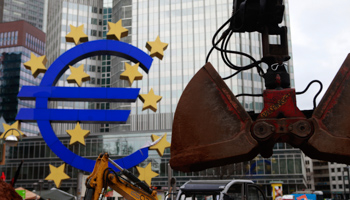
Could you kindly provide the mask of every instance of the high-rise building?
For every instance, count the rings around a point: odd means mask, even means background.
[[[108,12],[108,9],[104,10],[104,5],[107,2],[88,0],[90,1],[82,0],[61,0],[57,1],[48,1],[47,30],[47,49],[46,53],[48,61],[46,66],[48,67],[63,53],[75,46],[75,44],[73,43],[66,42],[65,36],[71,31],[70,25],[77,27],[83,25],[84,27],[84,31],[88,36],[89,41],[101,39],[103,38],[103,33],[106,29],[107,23],[103,26],[102,21],[104,17],[108,17],[108,14],[104,15],[103,12]],[[107,60],[111,56],[95,56],[82,60],[73,66],[77,66],[84,65],[84,69],[90,76],[90,81],[86,83],[83,83],[83,86],[95,86],[108,87],[109,85],[110,67]],[[51,101],[50,106],[54,108],[70,108],[81,109],[85,108],[96,109],[108,109],[110,104],[104,103],[70,102],[58,101]],[[69,123],[52,124],[57,135],[66,135],[66,130],[74,128],[74,124]],[[74,87],[77,85],[66,82],[70,73],[69,69],[63,76],[62,76],[56,86]],[[84,128],[88,129],[92,132],[99,132],[101,127],[106,127],[103,125],[84,125]],[[111,12],[111,6],[109,11]]]
[[[31,52],[36,56],[40,56],[44,54],[45,48],[45,34],[40,30],[27,22],[22,20],[23,21],[8,22],[0,24],[0,46],[1,60],[0,88],[1,86],[0,95],[0,114],[3,116],[7,123],[11,124],[15,122],[15,118],[19,109],[22,108],[34,107],[34,102],[18,100],[17,97],[19,90],[23,85],[39,85],[42,76],[40,75],[36,78],[33,77],[31,71],[25,68],[23,64],[31,59]],[[29,135],[38,135],[39,130],[35,123],[22,123],[22,131]]]
[[[0,20],[2,17],[2,22],[8,22],[12,21],[25,20],[29,23],[41,30],[43,30],[44,16],[44,10],[45,0],[14,0],[16,1],[10,0],[0,0]]]
[[[176,107],[183,90],[194,75],[205,63],[206,56],[212,46],[212,38],[217,29],[231,17],[232,11],[232,1],[219,0],[215,1],[185,0],[180,1],[140,0],[114,0],[113,5],[113,22],[122,19],[123,25],[128,28],[131,39],[131,44],[138,47],[147,52],[145,45],[147,41],[154,41],[158,35],[162,42],[170,43],[164,54],[163,60],[154,58],[151,70],[139,81],[132,87],[141,88],[141,93],[147,93],[152,87],[157,95],[161,95],[163,99],[159,102],[157,113],[150,110],[142,111],[143,102],[139,101],[131,105],[131,115],[125,128],[130,128],[131,131],[157,131],[168,130],[172,128],[172,122]],[[304,157],[299,149],[294,149],[289,144],[275,144],[274,155],[270,158],[263,158],[259,156],[252,161],[191,173],[174,172],[180,186],[189,179],[246,178],[252,179],[264,187],[266,195],[271,196],[270,181],[283,181],[283,189],[286,194],[306,188],[304,162]],[[264,88],[264,82],[255,69],[251,69],[243,72],[225,81],[235,95],[242,93],[261,94]],[[229,44],[230,49],[243,52],[251,55],[258,60],[262,57],[261,35],[254,33],[234,33]],[[261,97],[254,97],[244,96],[237,98],[246,110],[258,113],[263,109],[263,101]],[[236,72],[224,64],[219,53],[214,51],[209,60],[223,78]],[[123,85],[118,76],[123,69],[123,63],[112,59],[112,87],[119,87]],[[165,168],[169,158],[169,154],[159,161],[160,173],[165,175],[153,179],[155,185],[166,185],[166,172],[162,172]],[[240,66],[250,64],[250,59],[234,54],[229,57],[232,62]],[[294,87],[293,63],[291,59],[287,64],[287,69],[290,74],[292,87]],[[290,27],[289,20],[288,1],[284,1],[286,7],[284,19],[282,24]],[[289,43],[289,53],[292,58],[290,33],[288,33]],[[120,130],[120,126],[112,126],[111,131]],[[278,43],[277,38],[271,38],[273,43]],[[261,66],[266,69],[266,65]]]
[[[142,111],[142,102],[122,104],[69,102],[59,101],[51,101],[50,106],[54,108],[73,108],[110,109],[131,108],[131,114],[127,123],[123,125],[112,125],[108,124],[94,125],[85,125],[84,129],[88,129],[92,132],[86,140],[86,146],[78,144],[69,145],[69,138],[65,131],[73,128],[73,124],[52,124],[54,129],[61,142],[74,153],[94,160],[100,152],[108,152],[112,158],[118,158],[126,156],[143,146],[145,142],[150,140],[151,134],[162,135],[166,132],[170,143],[172,125],[175,109],[182,92],[192,77],[205,63],[205,58],[212,45],[211,40],[217,29],[231,16],[232,2],[224,0],[183,0],[179,1],[161,0],[106,0],[102,1],[64,0],[49,1],[47,27],[47,40],[46,53],[48,60],[48,66],[60,55],[75,45],[66,42],[65,37],[70,31],[69,25],[77,26],[84,25],[84,31],[89,37],[89,41],[105,38],[105,34],[108,30],[108,21],[116,22],[121,19],[123,26],[129,30],[129,35],[121,40],[148,52],[145,46],[147,41],[154,41],[158,35],[163,42],[170,43],[162,61],[155,57],[149,74],[143,73],[143,79],[134,83],[132,87],[141,88],[140,94],[146,94],[152,87],[156,94],[163,97],[158,106],[157,113],[150,110]],[[190,179],[218,179],[241,178],[251,179],[262,186],[267,196],[271,196],[270,181],[283,181],[283,193],[289,193],[306,188],[304,162],[304,157],[299,149],[295,149],[289,145],[280,143],[275,145],[274,154],[271,158],[263,158],[259,156],[250,161],[194,172],[186,173],[174,171],[178,186]],[[20,179],[18,184],[27,188],[33,188],[32,181],[46,178],[49,172],[48,163],[57,166],[63,163],[45,144],[40,137],[32,137],[21,142],[17,148],[11,148],[4,170],[10,178],[19,160],[26,158],[23,170],[24,176]],[[124,70],[124,63],[129,61],[113,56],[96,56],[81,61],[75,65],[84,64],[86,72],[90,74],[91,80],[82,86],[111,87],[129,87],[126,81],[120,79],[120,75]],[[234,94],[245,93],[261,94],[264,88],[263,80],[258,74],[256,70],[252,69],[241,73],[225,81]],[[232,37],[229,47],[234,50],[247,53],[258,59],[262,57],[261,38],[258,33],[235,33]],[[142,165],[152,162],[152,169],[161,175],[152,179],[152,185],[159,186],[167,186],[170,152],[168,148],[163,157],[159,157],[155,152],[150,153],[149,157]],[[261,97],[245,97],[238,98],[246,110],[260,112],[263,107],[263,101]],[[235,72],[224,65],[219,53],[214,51],[209,60],[223,78]],[[72,178],[62,182],[61,188],[67,190],[77,185],[78,170],[68,165],[65,172]],[[236,55],[232,55],[228,58],[238,65],[246,65],[250,63],[249,59]],[[75,86],[66,82],[69,71],[60,78],[57,85],[68,87]],[[286,10],[283,24],[289,27],[288,1],[285,1]],[[294,86],[292,59],[288,63],[288,68],[291,78],[291,85]],[[291,46],[289,41],[289,48],[291,56]]]
[[[232,11],[232,2],[224,0],[212,1],[187,0],[178,1],[138,0],[130,1],[126,1],[114,0],[113,15],[116,21],[123,19],[123,25],[129,29],[129,34],[131,37],[131,43],[147,52],[145,45],[147,41],[154,41],[158,34],[163,42],[169,43],[169,46],[165,53],[163,60],[155,59],[149,74],[144,77],[142,81],[138,81],[136,87],[141,88],[141,93],[147,93],[152,87],[155,92],[164,98],[159,104],[156,114],[150,110],[146,112],[142,110],[142,102],[138,101],[136,104],[132,104],[132,114],[130,118],[131,130],[139,131],[146,130],[171,129],[173,115],[182,92],[191,78],[205,63],[206,56],[212,46],[212,38],[214,34],[221,25],[231,17]],[[261,94],[264,88],[263,80],[254,69],[243,72],[225,81],[234,94],[246,93],[253,94]],[[246,53],[258,59],[262,57],[261,39],[259,33],[255,32],[253,33],[235,33],[232,37],[231,41],[229,45],[230,49]],[[263,107],[263,102],[261,97],[255,97],[244,96],[237,98],[247,111],[251,111],[260,112]],[[235,71],[226,66],[222,60],[219,52],[214,51],[209,60],[223,78],[234,73]],[[231,61],[239,66],[250,64],[250,59],[234,54],[230,56]],[[290,74],[292,88],[294,85],[293,62],[290,60],[287,67]],[[285,1],[286,8],[285,17],[283,24],[289,27],[288,1]],[[112,79],[119,71],[113,72]],[[289,42],[290,56],[291,54],[291,43]],[[119,67],[113,67],[113,70],[119,70]],[[113,80],[113,83],[119,83]]]
[[[103,39],[108,31],[108,21],[111,21],[112,5],[112,0],[100,1],[88,0],[62,0],[58,1],[48,1],[47,24],[47,42],[46,46],[47,68],[63,53],[75,46],[75,44],[66,42],[65,36],[71,31],[70,25],[77,27],[77,26],[84,25],[84,32],[88,35],[89,41]],[[33,188],[33,180],[42,180],[49,174],[49,164],[56,166],[62,162],[50,149],[45,143],[40,136],[23,139],[19,144],[17,148],[12,148],[7,150],[7,164],[2,169],[8,178],[13,176],[15,167],[18,165],[18,159],[26,158],[26,162],[23,164],[22,175],[17,183],[27,188]],[[109,151],[107,147],[103,147],[104,140],[99,141],[99,132],[109,132],[108,124],[95,125],[83,124],[82,127],[91,131],[92,135],[86,142],[87,148],[83,145],[77,144],[73,146],[69,145],[69,139],[66,130],[73,129],[75,124],[69,123],[52,123],[53,128],[63,144],[67,146],[72,151],[79,155],[88,157],[94,160],[99,153]],[[86,86],[91,87],[109,87],[110,81],[110,56],[95,56],[82,60],[73,66],[84,65],[84,69],[91,77],[89,82],[83,84],[82,88]],[[109,109],[109,103],[98,102],[98,103],[57,101],[50,101],[49,107],[58,109],[62,108],[75,109]],[[61,185],[61,188],[68,189],[76,186],[77,174],[78,170],[70,166],[67,166],[67,174],[72,178]],[[56,86],[71,87],[77,86],[66,81],[70,73],[69,69],[59,80]],[[43,188],[49,187],[48,182],[44,182]],[[125,153],[132,153],[129,151],[121,151]],[[86,149],[88,152],[83,153]],[[91,148],[95,149],[91,152]]]

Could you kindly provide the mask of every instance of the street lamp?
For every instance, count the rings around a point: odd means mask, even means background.
[[[5,135],[2,137],[6,139],[4,139],[6,144],[13,147],[16,146],[17,146],[18,142],[18,138],[14,135],[13,136],[13,131],[16,131],[18,134],[20,138],[20,140],[22,140],[22,136],[20,131],[18,129],[14,128],[12,128],[8,129],[6,132],[2,133]],[[10,133],[11,130],[11,135],[10,135],[6,137],[7,134]]]
[[[36,182],[34,183],[33,184],[33,189],[34,187],[33,191],[35,194],[36,195],[35,199],[37,200],[38,198],[37,193],[36,193],[38,188],[36,187],[38,187],[38,183]]]
[[[41,179],[38,181],[39,185],[39,195],[41,196],[42,187],[43,185],[43,180]]]

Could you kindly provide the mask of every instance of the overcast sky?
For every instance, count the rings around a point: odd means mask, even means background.
[[[324,93],[333,79],[350,50],[350,0],[335,0],[331,1],[321,0],[289,0],[289,9],[291,26],[292,42],[293,60],[295,75],[295,81],[296,91],[302,91],[311,80],[317,79],[321,81],[324,87],[323,92],[320,96],[322,97]],[[314,84],[306,94],[297,96],[297,104],[300,109],[312,109],[312,100],[314,95],[318,90],[318,84]],[[318,97],[318,102],[322,98]]]

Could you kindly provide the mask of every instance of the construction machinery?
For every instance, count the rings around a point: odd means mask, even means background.
[[[112,160],[110,159],[108,153],[103,153],[98,157],[92,174],[87,178],[85,184],[87,188],[84,199],[87,200],[99,200],[103,198],[108,186],[128,200],[158,200],[157,193],[156,191],[151,189],[147,184],[141,181],[128,170],[124,169]],[[213,200],[221,200],[248,199],[266,200],[266,197],[263,191],[255,184],[250,180],[235,179],[231,180],[191,180],[182,185],[177,193],[177,196],[169,199],[184,200],[202,199]],[[112,168],[107,167],[109,163],[121,171],[116,173]]]
[[[266,158],[272,155],[274,145],[279,142],[288,143],[294,147],[299,148],[309,157],[317,159],[341,163],[350,164],[350,122],[350,54],[346,59],[317,107],[316,99],[322,88],[322,83],[316,80],[311,82],[303,92],[296,92],[294,88],[290,88],[290,78],[285,62],[289,60],[287,32],[287,27],[279,26],[283,18],[284,6],[282,0],[234,0],[232,17],[217,31],[212,40],[213,47],[207,57],[207,62],[211,52],[215,49],[219,51],[225,64],[236,72],[230,76],[222,78],[209,61],[196,73],[183,92],[174,115],[172,134],[171,157],[170,164],[173,169],[181,171],[196,171],[219,166],[251,160],[259,154]],[[242,94],[234,95],[224,81],[246,70],[251,70],[255,68],[258,73],[264,80],[266,89],[260,94]],[[261,36],[263,57],[258,61],[248,54],[227,49],[232,33],[253,32],[259,32]],[[305,92],[312,83],[320,83],[320,89],[313,101],[315,107],[311,110],[300,110],[296,105],[296,96]],[[261,113],[247,112],[236,98],[240,96],[263,97],[264,106]],[[239,54],[249,59],[253,62],[245,66],[237,66],[230,61],[229,53]],[[278,39],[277,43],[269,41],[272,36]],[[262,67],[262,63],[267,64],[267,69]],[[224,32],[220,30],[228,26]],[[222,37],[217,37],[220,31]]]
[[[128,200],[158,200],[156,191],[151,189],[146,183],[140,180],[129,171],[123,168],[116,163],[111,159],[110,159],[108,153],[103,153],[105,154],[100,154],[96,161],[94,169],[90,176],[86,180],[85,186],[87,187],[84,199],[87,200],[99,200],[103,198],[107,190],[107,186],[111,188]],[[121,171],[118,173],[108,166],[110,163]]]

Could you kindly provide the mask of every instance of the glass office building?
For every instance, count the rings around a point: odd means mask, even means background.
[[[20,108],[34,108],[34,102],[19,100],[17,99],[17,95],[20,89],[23,85],[38,85],[43,75],[40,75],[36,78],[33,77],[31,71],[25,68],[23,64],[24,63],[30,60],[31,52],[36,56],[40,56],[44,54],[45,50],[45,34],[40,30],[25,21],[24,20],[12,22],[0,23],[0,53],[1,57],[0,62],[0,113],[5,119],[6,123],[11,124],[15,122],[15,118]],[[29,136],[39,134],[39,130],[36,123],[23,123],[21,128],[24,133]]]
[[[1,22],[8,22],[12,21],[25,20],[32,25],[41,30],[44,30],[44,10],[45,0],[0,0],[0,15]]]
[[[79,0],[62,0],[58,1],[49,1],[48,7],[47,24],[47,49],[46,53],[48,61],[46,66],[48,67],[62,54],[76,45],[73,43],[66,42],[65,36],[70,32],[70,25],[77,27],[83,25],[84,27],[84,32],[88,37],[89,41],[103,39],[106,29],[107,23],[103,24],[103,18],[111,19],[111,16],[108,17],[108,12],[110,13],[111,8],[105,10],[103,5],[106,5],[107,1],[95,1],[91,0],[87,1]],[[109,56],[94,56],[80,61],[73,66],[77,67],[83,64],[84,66],[84,71],[90,75],[90,81],[82,83],[82,87],[109,87],[110,67],[107,63],[108,63]],[[105,103],[72,102],[65,101],[50,101],[50,108],[83,109],[108,109],[109,105]],[[66,135],[66,130],[74,128],[75,123],[54,123],[53,127],[57,135]],[[56,86],[71,87],[76,87],[76,84],[67,83],[67,77],[71,74],[70,70],[67,70],[65,74],[61,77]],[[82,128],[88,129],[92,132],[100,132],[100,127],[104,128],[106,126],[102,125],[84,124]]]
[[[116,22],[121,19],[124,27],[128,28],[130,34],[121,40],[148,52],[145,46],[147,41],[154,41],[158,35],[163,42],[170,43],[162,61],[155,57],[149,74],[143,73],[143,80],[136,81],[132,87],[141,88],[140,94],[146,94],[152,87],[157,95],[161,95],[163,99],[159,102],[157,113],[149,110],[142,111],[143,103],[139,100],[135,103],[122,104],[67,102],[50,102],[53,108],[131,109],[131,114],[127,123],[123,125],[102,124],[98,125],[86,125],[83,129],[88,129],[92,132],[86,140],[86,146],[78,144],[69,145],[69,139],[64,130],[73,129],[73,124],[54,124],[55,133],[63,144],[76,154],[93,160],[102,152],[107,152],[114,158],[124,157],[135,151],[151,140],[151,134],[162,135],[167,132],[167,140],[171,142],[171,134],[172,122],[176,106],[183,90],[192,77],[205,63],[205,57],[211,47],[212,37],[216,31],[231,15],[232,1],[222,0],[211,1],[207,0],[119,0],[97,1],[63,0],[49,2],[48,22],[47,33],[47,50],[48,64],[52,63],[58,56],[75,45],[65,42],[65,35],[70,31],[69,24],[76,26],[84,24],[85,33],[89,35],[89,41],[105,38],[108,21]],[[252,161],[224,166],[197,172],[186,173],[174,171],[178,186],[190,179],[223,179],[240,178],[251,179],[262,186],[267,195],[271,196],[270,181],[283,181],[284,192],[288,193],[305,188],[305,172],[302,152],[286,144],[275,144],[274,155],[270,158],[266,159],[259,156]],[[58,166],[63,163],[46,145],[41,137],[32,137],[22,141],[17,148],[8,149],[8,156],[6,165],[2,168],[9,179],[13,173],[20,160],[24,159],[23,170],[25,175],[19,179],[18,186],[23,186],[30,189],[34,187],[32,183],[45,178],[49,172],[49,163]],[[128,87],[127,82],[119,78],[124,69],[124,62],[129,62],[118,57],[98,56],[83,60],[76,65],[84,64],[91,77],[90,83],[84,83],[84,86],[109,87]],[[263,80],[254,69],[240,73],[234,77],[225,81],[234,94],[245,93],[261,94],[264,88]],[[258,60],[262,55],[260,35],[256,33],[234,33],[229,45],[231,49],[248,53]],[[170,152],[168,148],[165,154],[162,158],[154,151],[150,151],[150,157],[139,165],[143,167],[152,161],[152,169],[161,175],[152,179],[152,185],[166,188],[168,179],[168,164],[170,157]],[[71,178],[62,182],[61,188],[75,194],[77,185],[78,170],[66,165],[66,172]],[[262,97],[238,97],[240,101],[246,110],[260,112],[263,105]],[[225,66],[218,52],[214,51],[209,60],[223,78],[235,72]],[[247,59],[231,54],[230,60],[238,65],[245,65],[251,63]],[[69,72],[61,77],[58,85],[68,87],[75,86],[65,82]],[[292,59],[288,63],[292,86],[294,85]],[[288,12],[288,1],[285,1],[286,9],[284,23],[289,27]],[[44,187],[49,187],[49,182],[43,181]],[[132,171],[137,174],[133,167]]]
[[[123,20],[123,25],[128,28],[131,39],[131,44],[147,52],[145,45],[147,41],[154,41],[156,37],[160,36],[161,41],[169,44],[162,61],[155,57],[149,74],[143,73],[144,78],[134,83],[133,87],[141,88],[141,93],[147,93],[152,87],[156,93],[164,98],[159,102],[157,113],[150,110],[142,111],[143,102],[139,101],[131,105],[131,115],[127,124],[123,128],[138,132],[171,129],[173,117],[180,97],[187,84],[194,75],[205,63],[206,56],[212,46],[212,38],[217,29],[231,17],[232,11],[232,1],[220,0],[213,1],[191,0],[179,0],[175,1],[167,0],[114,0],[113,13],[114,21]],[[271,197],[270,181],[283,181],[285,194],[306,188],[304,162],[302,153],[299,149],[295,149],[287,144],[276,144],[273,157],[266,159],[259,156],[251,161],[193,173],[174,172],[180,186],[186,179],[245,178],[252,179],[263,186],[267,195]],[[255,94],[262,94],[264,87],[264,82],[255,69],[251,69],[243,72],[225,81],[234,94],[246,93]],[[261,36],[257,33],[234,33],[229,44],[230,49],[243,52],[251,55],[258,60],[262,57]],[[263,101],[261,97],[242,96],[238,99],[247,111],[254,111],[259,114],[263,107]],[[219,52],[214,51],[209,60],[223,78],[236,72],[225,66]],[[112,88],[122,85],[119,75],[123,69],[122,64],[112,59]],[[250,60],[239,55],[231,55],[230,58],[232,62],[240,66],[250,64]],[[286,63],[291,80],[291,86],[294,87],[293,59]],[[284,19],[282,24],[290,28],[289,20],[288,1],[284,1],[286,7]],[[290,32],[288,32],[289,53],[292,58]],[[278,43],[277,38],[270,37],[271,43]],[[111,130],[124,130],[115,125]],[[154,178],[156,185],[160,178]],[[261,66],[266,70],[267,66]]]
[[[171,129],[173,116],[179,99],[183,90],[193,76],[205,63],[206,56],[212,46],[212,38],[217,29],[231,17],[232,11],[232,1],[222,0],[213,1],[191,0],[179,0],[175,1],[165,0],[115,0],[113,9],[115,20],[123,19],[123,24],[128,28],[131,35],[131,44],[148,52],[145,46],[147,41],[154,41],[158,34],[163,42],[169,43],[168,49],[164,53],[163,61],[155,58],[151,69],[148,75],[144,73],[143,81],[137,81],[134,87],[142,88],[140,94],[147,93],[152,87],[155,93],[164,97],[159,103],[157,112],[147,111],[142,111],[143,102],[139,101],[132,105],[132,114],[130,118],[131,130],[135,131],[148,130]],[[264,88],[263,80],[254,69],[243,72],[225,81],[235,95],[242,93],[261,94]],[[229,44],[230,49],[243,52],[251,55],[258,60],[262,57],[261,39],[260,34],[256,33],[234,33]],[[238,99],[247,111],[261,112],[263,106],[262,97],[243,96]],[[218,51],[214,51],[209,60],[223,78],[236,72],[225,65]],[[250,60],[234,54],[230,56],[231,61],[239,66],[250,64]],[[293,63],[291,59],[287,64],[291,79],[291,85],[294,86]],[[289,27],[288,1],[285,1],[286,10],[283,24]],[[291,45],[289,41],[289,49],[291,53]],[[112,80],[119,78],[112,76]],[[119,70],[113,66],[113,70]],[[119,72],[115,71],[113,75]]]

